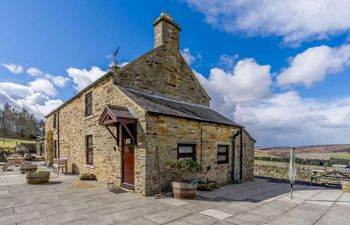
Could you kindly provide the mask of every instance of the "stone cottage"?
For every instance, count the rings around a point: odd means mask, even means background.
[[[68,158],[68,171],[79,173],[94,173],[99,181],[113,184],[147,195],[151,195],[168,186],[170,178],[165,170],[165,161],[175,159],[193,159],[199,162],[204,168],[203,177],[224,184],[236,179],[244,181],[253,179],[254,140],[242,126],[221,115],[210,108],[210,98],[182,56],[179,49],[179,36],[181,29],[170,16],[163,13],[154,22],[154,49],[141,56],[128,64],[120,68],[115,65],[103,76],[46,116],[45,125],[45,131],[53,130],[54,158]]]

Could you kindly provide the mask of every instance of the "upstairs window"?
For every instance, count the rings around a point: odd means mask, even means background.
[[[218,145],[217,154],[217,163],[220,164],[228,163],[228,145]]]
[[[53,116],[53,129],[56,129],[57,120],[57,116],[55,113]]]
[[[89,165],[93,165],[93,140],[92,135],[87,135],[85,139],[86,143],[86,164]]]
[[[194,160],[196,159],[195,154],[195,144],[179,144],[178,147],[178,159],[189,160]]]
[[[92,115],[92,92],[88,93],[85,96],[85,116],[89,116]]]

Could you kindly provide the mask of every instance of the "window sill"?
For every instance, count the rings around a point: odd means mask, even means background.
[[[94,165],[90,165],[86,164],[85,167],[92,169],[96,168],[95,167]]]
[[[94,114],[92,114],[88,116],[85,116],[83,120],[87,120],[93,118],[94,116]]]

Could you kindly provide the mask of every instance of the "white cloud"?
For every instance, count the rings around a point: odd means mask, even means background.
[[[231,71],[225,71],[219,68],[214,68],[210,70],[209,78],[206,78],[195,71],[195,73],[202,84],[209,94],[212,99],[212,107],[231,118],[235,109],[236,104],[250,102],[255,102],[269,96],[270,95],[271,77],[269,65],[260,65],[256,63],[254,59],[242,59],[237,62]]]
[[[43,93],[49,96],[56,96],[57,94],[57,92],[53,85],[47,80],[43,79],[38,79],[29,83],[29,86],[33,92],[38,92]]]
[[[290,0],[278,1],[256,0],[228,0],[224,1],[220,0],[185,0],[191,7],[203,13],[208,23],[216,27],[223,29],[228,32],[236,32],[242,31],[250,35],[274,35],[283,37],[285,43],[299,43],[303,41],[315,39],[325,39],[330,36],[350,31],[350,5],[348,0],[341,0],[337,1],[329,0],[307,0]]]
[[[31,112],[38,116],[39,118],[44,116],[51,112],[53,110],[60,106],[63,102],[59,99],[51,99],[48,97],[40,93],[35,93],[31,95],[30,95],[23,99],[19,99],[15,102],[21,107],[25,107]]]
[[[229,70],[233,69],[239,56],[236,54],[232,56],[224,54],[222,56],[221,54],[218,65],[221,68],[226,69],[224,70]]]
[[[60,99],[51,99],[49,96],[54,93],[52,85],[46,80],[37,80],[32,82],[28,85],[23,85],[15,83],[9,82],[0,82],[0,105],[2,108],[4,104],[8,103],[15,107],[20,108],[25,107],[31,112],[35,114],[39,118],[41,118],[57,107],[63,103]],[[46,86],[49,89],[45,89]]]
[[[344,45],[340,47],[336,48],[331,48],[327,46],[321,45],[323,46],[314,47],[310,48],[291,59],[289,67],[283,70],[277,78],[278,85],[284,86],[288,85],[297,84],[302,84],[308,87],[312,86],[316,82],[323,81],[328,74],[334,74],[341,71],[345,68],[350,65],[350,45]]]
[[[37,77],[45,75],[44,74],[40,69],[33,67],[27,69],[27,73],[31,76]]]
[[[3,63],[2,65],[6,68],[12,73],[17,74],[21,73],[23,71],[23,67],[20,65],[15,64],[11,63],[12,64],[7,64]]]
[[[1,82],[0,85],[0,90],[5,93],[6,93],[7,96],[18,98],[22,98],[32,93],[32,91],[30,87],[23,85],[15,83],[9,82]]]
[[[70,79],[62,76],[56,76],[48,74],[46,74],[45,77],[51,81],[55,86],[60,87],[64,87],[69,83]]]
[[[11,104],[12,105],[17,105],[15,101],[4,91],[3,91],[0,86],[0,107],[3,108],[3,106],[7,103]]]
[[[71,68],[67,69],[68,75],[72,78],[75,85],[75,89],[79,91],[83,89],[96,80],[102,76],[107,72],[102,70],[99,67],[93,66],[89,69],[91,70],[83,69]]]
[[[257,104],[239,104],[236,109],[235,116],[235,120],[240,123],[245,125],[252,134],[258,141],[258,145],[267,146],[286,145],[297,146],[295,145],[317,144],[348,143],[350,134],[350,98],[345,98],[333,100],[319,100],[311,98],[303,98],[296,92],[291,91],[274,95],[270,98],[261,101]]]
[[[27,73],[31,76],[39,78],[45,78],[54,84],[55,86],[60,87],[64,87],[69,83],[70,79],[62,76],[57,76],[42,72],[41,70],[35,67],[32,67],[27,69]]]
[[[196,60],[196,57],[192,55],[189,48],[184,48],[181,52],[181,53],[188,65],[189,65],[193,64]]]

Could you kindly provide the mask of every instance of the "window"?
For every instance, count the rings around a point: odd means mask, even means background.
[[[218,145],[217,156],[217,163],[220,164],[228,163],[228,145]]]
[[[179,144],[178,147],[178,159],[184,159],[195,160],[195,144]]]
[[[89,116],[92,115],[92,92],[91,92],[85,95],[85,116]]]
[[[89,165],[93,165],[93,140],[92,135],[87,135],[86,138],[86,164]]]
[[[55,113],[53,116],[53,129],[56,129],[57,120],[57,116]]]

